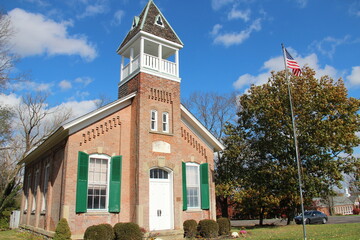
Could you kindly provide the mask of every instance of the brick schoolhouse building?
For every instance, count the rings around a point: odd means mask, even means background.
[[[216,219],[215,192],[213,175],[214,167],[213,153],[223,149],[222,145],[180,102],[179,51],[184,45],[154,3],[150,0],[140,15],[133,20],[131,29],[117,50],[122,59],[121,64],[121,77],[118,87],[118,100],[63,125],[42,144],[26,156],[22,162],[25,166],[23,194],[21,212],[21,226],[50,236],[61,218],[67,218],[74,239],[81,239],[86,228],[92,225],[103,223],[134,222],[148,230],[181,229],[184,221],[188,219]]]

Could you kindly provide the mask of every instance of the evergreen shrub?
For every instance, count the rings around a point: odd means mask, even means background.
[[[53,240],[71,240],[71,233],[67,220],[64,218],[62,218],[58,223],[56,228],[55,233]]]
[[[140,228],[136,223],[128,222],[126,223],[119,223],[115,224],[114,229],[115,235],[115,239],[118,240],[142,240],[143,234],[143,233]]]
[[[114,230],[110,224],[101,224],[97,225],[94,225],[87,228],[84,234],[84,240],[96,240],[100,239],[105,240],[114,240],[115,238]]]
[[[208,219],[203,220],[199,221],[198,226],[198,231],[201,236],[205,238],[214,238],[218,236],[219,227],[216,221]]]
[[[184,221],[183,225],[184,233],[184,237],[187,238],[192,238],[196,236],[197,232],[197,222],[195,220],[191,219],[192,220],[188,220]]]
[[[219,235],[229,235],[231,228],[230,220],[227,218],[223,217],[218,219],[217,220],[217,221],[219,229]]]

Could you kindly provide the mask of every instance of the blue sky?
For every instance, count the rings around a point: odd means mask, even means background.
[[[252,84],[265,83],[271,70],[283,70],[281,43],[285,45],[300,65],[306,64],[315,69],[319,76],[327,74],[335,78],[343,78],[349,90],[349,95],[358,98],[360,90],[360,1],[318,0],[181,0],[154,0],[185,46],[180,52],[180,70],[182,98],[195,91],[227,93],[235,90],[242,94]],[[119,81],[120,58],[115,51],[130,29],[133,17],[139,15],[147,1],[142,0],[4,0],[0,5],[11,18],[15,32],[12,39],[13,51],[23,58],[16,66],[16,72],[28,72],[31,82],[13,83],[8,91],[0,95],[0,101],[7,103],[14,103],[27,91],[43,90],[49,93],[49,107],[64,104],[73,108],[80,115],[95,108],[94,101],[103,95],[114,101],[117,96],[117,85]]]

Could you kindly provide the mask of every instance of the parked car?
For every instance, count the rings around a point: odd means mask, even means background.
[[[325,224],[328,220],[328,219],[327,215],[319,211],[315,211],[315,210],[313,211],[305,211],[304,214],[304,219],[306,224],[315,223],[320,223]],[[302,224],[302,214],[300,214],[300,215],[294,218],[295,222],[298,224]]]

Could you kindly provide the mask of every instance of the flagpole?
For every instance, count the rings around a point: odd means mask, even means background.
[[[296,129],[296,125],[294,115],[292,100],[291,91],[290,81],[288,75],[288,70],[286,62],[285,49],[284,45],[282,44],[283,55],[284,59],[285,71],[285,76],[287,83],[289,99],[290,107],[292,122],[294,141],[295,149],[297,166],[298,178],[299,190],[300,194],[300,198],[302,215],[303,234],[304,240],[306,240],[307,239],[306,234],[306,230],[304,212],[303,196],[302,189],[301,169],[300,162],[300,157],[298,147],[297,136]]]

